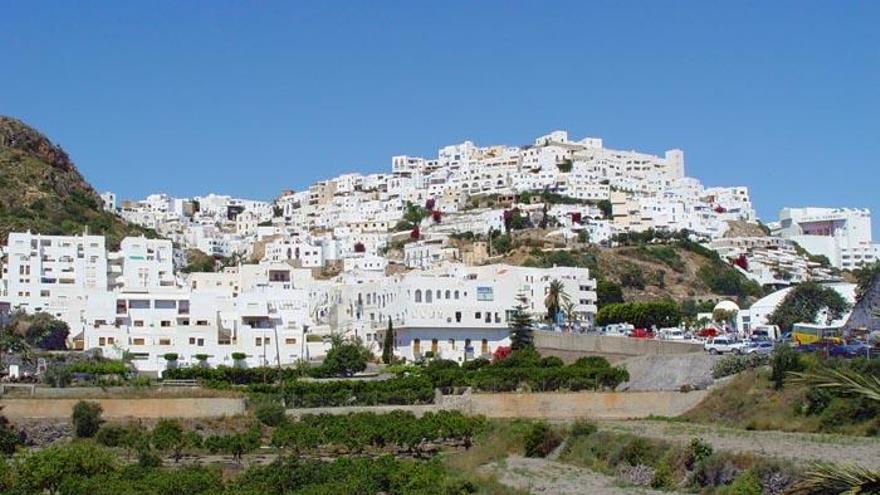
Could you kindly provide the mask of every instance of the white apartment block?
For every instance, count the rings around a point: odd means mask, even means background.
[[[714,250],[724,259],[730,262],[746,276],[762,285],[784,286],[811,280],[826,281],[834,279],[831,271],[797,253],[792,241],[776,237],[739,237],[714,239],[707,246]]]
[[[873,243],[872,238],[870,211],[866,209],[836,208],[785,208],[780,211],[778,224],[773,225],[773,234],[795,242],[812,254],[826,256],[835,268],[850,270],[874,263],[880,259],[880,245]]]
[[[216,273],[191,273],[184,282],[173,273],[173,251],[170,240],[124,239],[119,252],[107,254],[101,236],[48,236],[20,233],[10,235],[3,278],[5,290],[0,302],[5,310],[45,311],[67,322],[71,329],[71,344],[78,349],[100,348],[108,357],[118,357],[129,351],[138,370],[161,373],[169,364],[164,356],[176,353],[178,366],[195,365],[203,354],[210,365],[233,364],[232,353],[245,353],[247,365],[288,364],[325,353],[326,344],[305,342],[306,333],[328,334],[335,332],[357,336],[378,351],[382,334],[390,319],[396,327],[395,353],[408,359],[419,359],[430,349],[439,357],[462,360],[494,352],[500,346],[509,344],[507,323],[518,292],[528,296],[530,308],[538,318],[544,313],[543,302],[550,281],[560,279],[576,305],[577,319],[584,326],[590,325],[596,311],[595,283],[586,269],[566,268],[539,269],[498,265],[475,267],[453,264],[391,276],[383,274],[388,259],[362,253],[345,259],[346,272],[332,280],[313,280],[310,270],[268,260],[258,264],[244,264]]]

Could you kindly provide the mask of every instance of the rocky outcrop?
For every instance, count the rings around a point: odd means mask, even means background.
[[[870,332],[876,332],[880,331],[880,320],[873,315],[880,310],[880,275],[874,277],[856,303],[851,314],[844,327],[845,332],[858,329],[865,329]]]
[[[114,248],[125,235],[155,234],[130,224],[109,212],[103,211],[101,197],[79,172],[65,151],[41,133],[14,118],[0,116],[0,244],[6,244],[8,232],[29,230],[35,233],[48,234],[81,234],[86,228],[90,233],[107,235],[109,247]]]

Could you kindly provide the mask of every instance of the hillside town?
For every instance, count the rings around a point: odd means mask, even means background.
[[[166,355],[185,365],[230,365],[239,354],[249,366],[288,365],[324,356],[332,335],[356,338],[380,353],[386,328],[394,328],[394,355],[417,362],[427,355],[460,362],[487,357],[510,344],[508,330],[512,310],[521,298],[530,313],[550,330],[579,333],[596,330],[597,280],[589,268],[576,266],[516,266],[505,258],[513,231],[530,232],[538,249],[553,251],[580,245],[614,246],[628,235],[677,232],[717,253],[729,266],[758,285],[782,290],[743,309],[735,305],[735,318],[723,324],[743,338],[764,325],[787,287],[805,281],[831,282],[853,301],[853,284],[841,284],[841,272],[875,263],[880,247],[872,242],[869,211],[852,209],[785,208],[777,221],[760,226],[746,187],[707,187],[685,173],[684,152],[673,148],[662,156],[605,148],[600,138],[570,139],[566,131],[555,131],[526,146],[476,146],[470,141],[441,148],[435,158],[393,156],[389,174],[350,173],[315,183],[300,191],[285,191],[272,203],[212,194],[183,199],[155,193],[140,201],[118,201],[112,192],[101,195],[104,209],[130,222],[157,232],[157,238],[127,237],[111,250],[102,235],[50,235],[28,232],[12,232],[4,249],[0,307],[7,316],[12,312],[47,313],[68,324],[70,349],[98,349],[109,359],[129,355],[139,371],[161,373],[169,364]],[[546,297],[551,290],[562,293],[570,303],[547,318]],[[731,232],[746,225],[748,236]],[[197,257],[208,259],[207,265],[193,263]]]

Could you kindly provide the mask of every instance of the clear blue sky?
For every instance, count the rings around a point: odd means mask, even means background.
[[[599,136],[611,147],[659,153],[674,146],[685,150],[688,173],[711,185],[748,185],[761,217],[771,221],[780,207],[806,205],[870,207],[880,217],[880,2],[799,1],[417,2],[49,2],[0,1],[0,112],[24,119],[64,146],[95,187],[133,199],[159,190],[180,196],[216,192],[270,200],[283,188],[301,189],[312,181],[347,171],[388,171],[392,154],[433,155],[439,146],[470,139],[479,144],[524,144],[543,133],[564,127],[577,137]]]

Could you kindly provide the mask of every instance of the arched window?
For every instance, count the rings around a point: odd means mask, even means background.
[[[426,290],[426,302],[428,303],[432,303],[433,296],[433,292],[430,290]]]
[[[454,293],[454,297],[456,300],[460,298],[459,297],[460,295],[458,290],[455,290]]]
[[[415,294],[415,302],[417,303],[421,303],[422,301],[422,292],[420,289],[416,289]]]
[[[447,300],[451,298],[451,292],[450,290],[446,290],[445,293],[445,299],[447,299]]]

